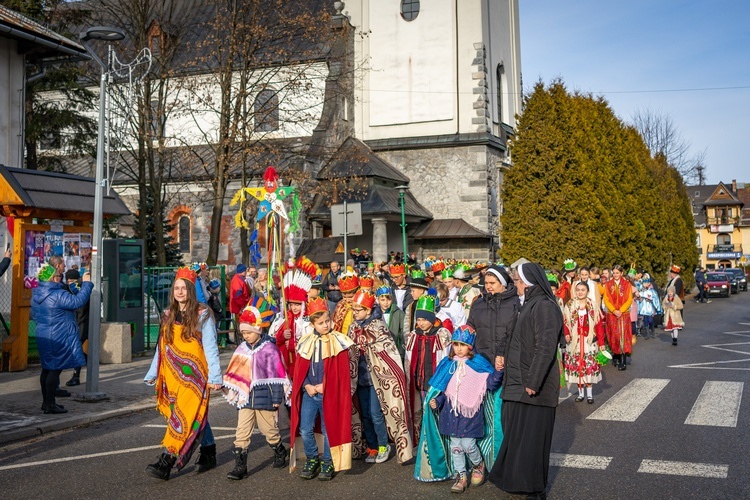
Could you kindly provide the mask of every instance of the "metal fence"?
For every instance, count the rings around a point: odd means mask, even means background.
[[[164,309],[168,307],[171,287],[178,267],[144,267],[145,292],[146,296],[144,300],[145,307],[144,330],[144,343],[146,350],[155,347],[158,337],[160,321]],[[231,330],[231,319],[227,311],[227,302],[228,292],[225,266],[209,266],[210,279],[219,279],[221,286],[219,294],[225,319],[217,326],[219,330]]]

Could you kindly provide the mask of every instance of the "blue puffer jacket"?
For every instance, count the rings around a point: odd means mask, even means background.
[[[82,306],[89,300],[93,287],[92,282],[83,282],[80,292],[75,295],[64,289],[62,283],[48,282],[40,282],[38,287],[33,289],[32,294],[31,315],[36,324],[36,333],[37,345],[43,369],[52,370],[60,370],[79,367],[85,365],[85,360],[80,340],[75,311]]]

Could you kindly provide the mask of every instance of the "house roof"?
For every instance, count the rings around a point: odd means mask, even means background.
[[[77,54],[86,57],[87,51],[82,45],[67,38],[47,28],[33,20],[19,13],[4,6],[0,5],[0,37],[17,40],[19,53],[33,54],[43,56],[56,56]]]
[[[723,183],[718,184],[687,186],[686,189],[691,202],[695,226],[705,226],[707,222],[705,207],[735,205],[745,205],[741,195],[733,193],[731,186]]]
[[[296,255],[304,255],[314,262],[320,265],[325,270],[328,264],[334,260],[340,260],[344,252],[336,254],[336,250],[339,245],[343,245],[343,238],[339,237],[324,237],[326,238],[306,239],[301,242],[296,251]]]
[[[0,200],[1,205],[18,206],[41,210],[49,210],[84,213],[93,213],[95,198],[95,179],[70,175],[15,168],[0,165],[0,177],[10,187],[11,193],[4,193],[7,199]],[[108,215],[131,215],[130,211],[113,189],[103,197],[103,212]]]
[[[354,175],[367,178],[374,177],[398,182],[402,184],[408,184],[410,179],[385,160],[374,153],[371,148],[356,138],[348,137],[342,144],[327,163],[320,171],[317,177],[319,180],[350,177]]]
[[[412,238],[417,240],[436,239],[491,239],[491,235],[474,227],[462,219],[434,219],[419,226],[411,235]]]

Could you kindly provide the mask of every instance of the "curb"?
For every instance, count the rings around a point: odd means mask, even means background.
[[[149,401],[131,405],[98,413],[88,413],[80,415],[69,416],[61,419],[46,422],[42,422],[26,427],[6,432],[0,434],[0,444],[7,444],[12,442],[39,436],[53,432],[72,428],[132,413],[143,410],[155,408],[155,401]]]

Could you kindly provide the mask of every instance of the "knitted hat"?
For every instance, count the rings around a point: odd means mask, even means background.
[[[197,280],[197,276],[195,271],[188,267],[182,267],[177,270],[175,277],[175,281],[177,279],[183,279],[189,281],[195,286]]]
[[[425,289],[425,290],[429,288],[429,284],[425,278],[425,272],[418,270],[414,270],[411,275],[412,278],[410,283],[410,287],[419,288]]]
[[[372,310],[375,302],[375,296],[370,292],[363,290],[358,290],[354,296],[353,300],[353,304],[357,304],[367,309]]]
[[[42,282],[48,282],[55,276],[56,270],[55,268],[47,263],[46,263],[38,270],[37,275],[38,280]]]
[[[473,348],[475,342],[476,336],[476,332],[472,326],[468,325],[464,325],[456,328],[453,332],[451,340],[453,342],[459,342],[467,345]]]
[[[79,280],[80,278],[80,274],[78,270],[76,269],[70,269],[66,271],[65,276],[65,280]]]
[[[418,319],[424,319],[432,323],[435,321],[436,315],[435,317],[436,296],[428,294],[423,294],[417,301],[416,305],[415,318]]]
[[[320,297],[316,297],[307,301],[306,308],[306,312],[309,317],[316,313],[323,312],[328,312],[328,306],[326,300]]]
[[[266,300],[260,296],[255,296],[239,315],[239,323],[238,327],[240,331],[246,330],[260,332],[261,328],[269,327],[274,314]]]
[[[392,296],[392,292],[390,288],[386,285],[382,285],[376,289],[376,297],[387,296],[391,297]]]
[[[209,286],[208,284],[210,290],[219,290],[221,286],[221,283],[219,279],[213,279],[209,282]]]
[[[359,280],[356,274],[347,271],[339,277],[338,284],[339,288],[342,293],[351,292],[357,290],[359,287]]]
[[[396,263],[398,264],[391,264],[390,267],[390,272],[391,276],[401,276],[406,274],[405,267],[405,265],[401,263]]]
[[[565,272],[569,272],[574,271],[577,269],[577,263],[572,259],[566,259],[563,263],[563,268]]]
[[[247,270],[247,266],[245,266],[245,265],[241,263],[236,266],[236,271],[238,274],[245,273]]]

